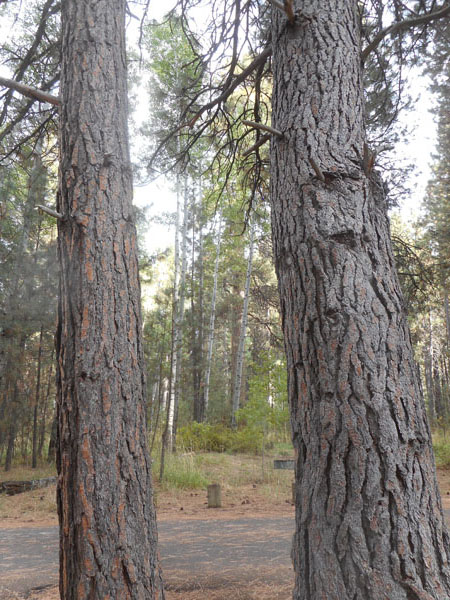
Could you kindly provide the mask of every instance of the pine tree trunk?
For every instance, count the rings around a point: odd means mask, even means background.
[[[204,399],[204,417],[208,416],[210,379],[212,362],[212,356],[214,341],[215,319],[216,306],[217,290],[218,274],[222,236],[222,207],[221,205],[218,220],[218,229],[216,243],[216,254],[213,281],[213,288],[211,302],[211,310],[208,337],[208,344],[206,368],[205,378]]]
[[[184,182],[183,223],[181,245],[181,263],[179,287],[179,295],[177,305],[178,310],[177,314],[175,331],[176,371],[174,375],[174,399],[172,412],[169,425],[169,436],[170,442],[169,446],[172,452],[176,452],[176,435],[178,423],[178,414],[181,390],[181,382],[183,350],[183,333],[184,311],[186,282],[187,260],[187,245],[188,207],[188,179],[185,175]]]
[[[203,259],[203,231],[202,196],[201,187],[200,185],[199,200],[199,209],[197,212],[194,197],[192,215],[192,261],[191,307],[192,315],[192,341],[193,345],[192,352],[193,392],[194,399],[193,414],[194,421],[201,423],[205,418],[205,401],[203,376],[204,368],[203,350],[204,340],[204,322],[203,299],[204,278]],[[195,223],[198,219],[198,256],[195,261]],[[194,290],[197,286],[198,291],[196,302]],[[198,284],[194,285],[197,278]]]
[[[445,413],[443,405],[442,392],[440,372],[439,365],[438,357],[434,354],[433,361],[433,392],[436,416],[439,424],[445,420]]]
[[[428,348],[424,348],[424,353],[423,351],[424,359],[425,383],[427,399],[428,399],[428,413],[429,419],[431,426],[434,426],[436,414],[435,409],[434,394],[433,389],[432,368],[432,364],[431,353]]]
[[[177,205],[175,231],[174,264],[174,278],[172,302],[172,321],[171,354],[170,377],[169,385],[168,402],[166,408],[166,422],[163,434],[162,440],[160,470],[160,481],[164,471],[164,453],[167,446],[171,452],[173,447],[172,438],[175,399],[175,384],[176,374],[178,369],[177,360],[178,355],[177,350],[177,346],[179,335],[179,329],[177,323],[178,317],[179,295],[179,275],[180,253],[180,240],[181,206],[181,191],[180,176],[178,173],[176,186],[177,194]]]
[[[14,451],[19,419],[19,392],[17,378],[13,385],[13,391],[10,404],[9,402],[9,418],[7,438],[7,443],[4,467],[5,472],[11,471],[12,462],[14,455]]]
[[[363,160],[365,139],[358,6],[353,0],[304,0],[294,25],[290,25],[282,11],[273,10],[273,125],[285,135],[271,140],[271,194],[274,253],[279,285],[288,370],[288,384],[294,447],[296,452],[295,491],[296,517],[293,554],[296,578],[294,600],[446,600],[450,597],[449,538],[444,524],[425,409],[421,398],[402,298],[394,266],[383,186],[379,178]]]
[[[125,44],[125,0],[68,0],[62,4],[62,54],[60,132],[60,193],[58,209],[65,217],[58,222],[61,286],[57,342],[59,431],[57,451],[58,483],[58,510],[60,522],[60,592],[62,600],[163,599],[163,593],[156,549],[157,538],[146,433],[145,392],[141,315],[135,228],[132,205],[132,177],[128,145],[127,118],[127,86]]]
[[[37,368],[36,383],[35,398],[33,410],[33,425],[32,448],[32,468],[37,468],[38,444],[38,415],[40,392],[41,370],[42,349],[43,331],[43,326],[41,325],[39,340]]]
[[[47,378],[47,384],[45,398],[43,405],[43,409],[41,421],[39,441],[38,452],[38,457],[41,458],[44,444],[45,440],[46,428],[46,420],[50,394],[51,385],[53,380],[53,373],[54,351],[54,347],[52,347],[52,353],[51,351],[50,361]]]
[[[450,347],[450,312],[448,292],[446,283],[444,280],[443,284],[444,304],[445,315],[446,331],[446,339],[447,351]]]
[[[52,420],[48,450],[47,457],[47,462],[50,463],[54,462],[56,459],[56,452],[58,432],[58,409],[56,405],[54,416]]]
[[[254,234],[254,225],[249,223],[250,231],[249,256],[248,255],[246,277],[244,293],[244,300],[238,347],[236,359],[235,377],[233,387],[232,412],[231,419],[231,424],[234,429],[237,425],[236,420],[236,413],[239,407],[241,393],[243,368],[244,360],[246,335],[247,329],[248,309],[250,294],[250,287],[253,256]]]

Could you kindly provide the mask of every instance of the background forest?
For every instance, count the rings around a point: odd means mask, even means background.
[[[285,362],[276,277],[273,269],[268,198],[268,150],[260,130],[250,129],[238,115],[259,113],[262,121],[270,120],[270,72],[259,81],[259,95],[252,95],[242,83],[228,99],[222,122],[206,125],[200,143],[194,145],[186,128],[180,130],[163,146],[168,131],[176,130],[179,119],[219,74],[210,72],[197,60],[203,46],[200,39],[196,48],[188,38],[175,12],[161,22],[151,21],[133,37],[142,36],[139,49],[135,44],[129,51],[135,181],[144,183],[163,173],[177,198],[176,212],[161,212],[157,222],[169,231],[164,247],[154,252],[145,249],[146,214],[144,209],[135,209],[141,240],[140,263],[144,310],[149,442],[153,455],[161,453],[160,473],[163,477],[165,452],[204,450],[261,453],[274,442],[289,442],[290,433]],[[15,462],[37,463],[54,460],[55,412],[54,332],[56,325],[58,286],[55,218],[37,207],[55,205],[58,163],[54,109],[45,103],[35,112],[24,111],[28,100],[3,90],[0,127],[0,461],[7,472]],[[396,212],[391,224],[395,250],[430,422],[436,433],[438,455],[445,452],[447,431],[450,426],[449,365],[450,312],[448,294],[450,258],[450,149],[449,24],[444,20],[437,27],[433,44],[422,50],[420,36],[409,56],[387,62],[393,51],[391,40],[380,45],[377,58],[366,69],[367,116],[377,167],[389,173],[389,198],[393,208],[410,193],[411,169],[397,158],[411,133],[394,124],[400,110],[409,111],[411,104],[403,92],[403,70],[410,66],[430,80],[438,135],[431,177],[424,197],[420,217],[413,225],[404,223]],[[49,91],[56,80],[59,62],[58,18],[50,3],[34,2],[18,15],[6,4],[0,5],[0,18],[14,25],[16,32],[0,50],[0,60],[16,81],[24,77],[23,64],[27,64],[25,84]],[[248,148],[238,156],[226,137],[230,129]]]

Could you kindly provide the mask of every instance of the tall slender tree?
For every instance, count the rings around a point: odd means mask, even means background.
[[[248,310],[250,295],[250,287],[253,262],[255,223],[249,225],[250,229],[249,250],[248,254],[246,276],[244,292],[244,301],[240,326],[239,341],[236,356],[236,362],[234,375],[233,388],[232,404],[231,423],[233,428],[237,427],[236,414],[239,408],[241,395],[243,366],[244,364],[245,344],[247,331],[248,315]]]
[[[57,457],[59,477],[58,510],[60,521],[60,591],[62,599],[164,598],[156,550],[157,539],[146,434],[145,391],[136,237],[132,205],[132,180],[127,128],[128,108],[125,45],[125,0],[68,0],[62,4],[62,50],[60,136],[59,254],[61,263],[61,289],[57,338],[59,431]]]
[[[288,364],[289,392],[296,462],[296,527],[293,550],[296,579],[294,599],[442,599],[450,597],[449,540],[443,519],[428,425],[418,382],[402,298],[393,261],[383,185],[371,162],[366,143],[362,81],[360,24],[356,3],[349,0],[308,0],[291,24],[285,13],[274,11],[272,32],[274,81],[273,100],[273,124],[284,136],[271,141],[271,193],[274,252],[280,288],[281,306]]]

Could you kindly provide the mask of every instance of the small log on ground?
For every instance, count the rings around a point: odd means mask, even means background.
[[[56,477],[51,477],[47,478],[25,481],[7,481],[0,484],[0,492],[4,492],[10,496],[14,495],[35,489],[46,487],[56,482]]]
[[[295,459],[291,459],[283,458],[281,459],[274,459],[274,469],[279,470],[287,470],[294,469],[295,461]]]

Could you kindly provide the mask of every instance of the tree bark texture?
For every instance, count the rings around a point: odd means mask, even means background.
[[[415,369],[407,324],[392,254],[383,188],[380,178],[364,166],[364,129],[359,20],[356,3],[350,0],[307,0],[295,3],[296,19],[292,26],[282,11],[273,10],[273,126],[285,134],[271,140],[271,188],[274,252],[278,277],[288,368],[289,396],[296,460],[296,522],[292,554],[296,576],[294,595],[295,600],[439,600],[450,598],[449,539],[444,525],[428,425]],[[324,182],[311,165],[311,158],[319,166]]]
[[[68,0],[62,4],[62,49],[60,149],[60,194],[58,210],[65,216],[59,223],[59,251],[61,266],[60,314],[57,337],[59,426],[57,456],[58,474],[58,508],[60,523],[60,593],[63,600],[160,599],[164,597],[156,549],[157,537],[146,436],[145,391],[140,301],[135,229],[132,205],[132,176],[128,149],[125,38],[125,0]]]

